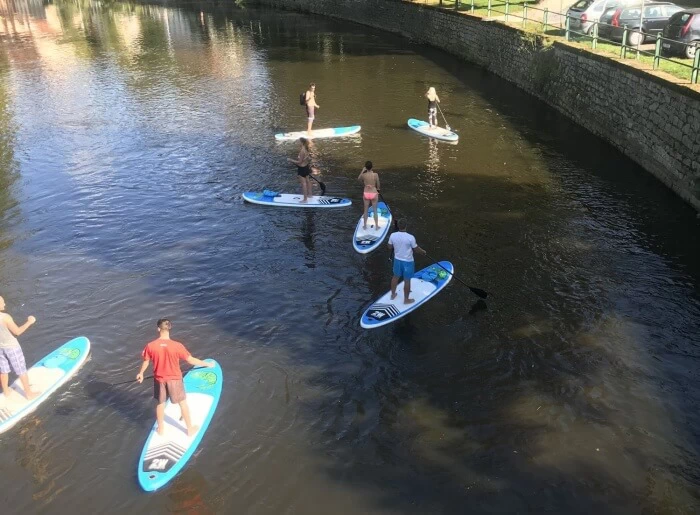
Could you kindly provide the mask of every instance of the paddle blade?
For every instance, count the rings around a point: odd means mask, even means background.
[[[471,287],[468,288],[476,295],[484,299],[488,297],[488,293],[482,289]]]

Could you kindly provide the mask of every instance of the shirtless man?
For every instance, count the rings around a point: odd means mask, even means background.
[[[171,322],[167,319],[160,319],[157,323],[159,338],[148,343],[142,353],[143,361],[136,379],[140,384],[143,380],[143,374],[153,360],[154,372],[154,396],[156,403],[157,431],[159,435],[163,435],[165,430],[165,404],[168,399],[174,404],[179,404],[186,427],[188,436],[194,436],[200,426],[192,425],[179,361],[183,360],[194,366],[212,368],[214,363],[203,361],[193,357],[182,343],[170,339],[169,332],[172,326]]]
[[[391,300],[395,299],[397,295],[396,291],[400,277],[404,278],[404,304],[409,304],[415,302],[415,299],[409,298],[410,292],[411,278],[414,274],[414,266],[413,251],[415,250],[424,255],[427,253],[417,245],[416,240],[414,236],[406,232],[407,224],[405,220],[399,220],[397,224],[398,226],[398,231],[391,234],[388,244],[390,249],[394,251],[393,275],[391,283]]]
[[[311,83],[308,89],[305,94],[305,100],[307,115],[307,132],[310,137],[315,116],[315,110],[321,107],[316,103],[315,90],[315,84]]]
[[[35,316],[29,316],[24,324],[18,327],[11,316],[4,312],[5,308],[5,302],[3,297],[0,297],[0,380],[5,399],[9,399],[9,397],[13,391],[9,386],[9,375],[10,371],[14,371],[19,377],[26,399],[32,399],[39,395],[39,392],[31,390],[28,377],[25,359],[20,345],[16,337],[21,335],[32,325],[36,322]]]
[[[358,177],[358,180],[364,184],[363,196],[364,206],[364,212],[363,216],[364,222],[363,229],[366,230],[367,226],[368,211],[370,203],[374,206],[374,212],[375,230],[379,230],[378,215],[378,196],[380,188],[380,181],[377,173],[373,171],[373,165],[371,161],[367,161],[362,171]]]

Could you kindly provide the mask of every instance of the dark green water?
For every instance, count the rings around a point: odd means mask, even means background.
[[[82,334],[93,340],[93,358],[72,383],[0,440],[3,507],[10,513],[262,513],[693,513],[700,503],[699,418],[700,247],[696,214],[651,176],[603,143],[496,77],[445,55],[360,26],[271,10],[122,4],[16,2],[4,5],[0,42],[0,291],[17,320],[33,313],[39,320],[20,340],[31,363],[67,339]],[[136,461],[153,419],[149,387],[133,385],[92,396],[85,386],[94,381],[123,381],[135,376],[143,343],[154,337],[153,322],[163,315],[174,319],[173,335],[200,357],[214,356],[225,368],[225,395],[199,452],[172,486],[148,496],[136,484]],[[487,310],[473,308],[476,299],[458,282],[406,320],[371,332],[359,328],[359,316],[368,303],[387,289],[390,275],[385,248],[365,258],[352,251],[351,239],[362,191],[355,179],[366,159],[374,160],[388,202],[433,257],[451,260],[462,279],[491,292]],[[285,160],[296,155],[296,144],[275,144],[273,133],[305,127],[298,96],[310,80],[318,84],[317,128],[361,123],[361,137],[316,142],[315,152],[330,194],[353,197],[354,208],[329,212],[271,209],[243,204],[240,192],[267,188],[297,192],[296,172]],[[432,142],[406,128],[407,117],[426,118],[423,91],[436,86],[449,124],[461,134],[458,146]]]

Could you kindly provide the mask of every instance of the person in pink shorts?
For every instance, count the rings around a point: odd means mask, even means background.
[[[364,184],[363,196],[364,204],[364,208],[363,221],[364,219],[363,229],[366,230],[367,226],[368,211],[370,204],[374,206],[374,212],[375,230],[379,230],[378,217],[378,197],[380,189],[380,183],[378,174],[372,170],[373,166],[372,161],[367,161],[358,178],[358,180]]]

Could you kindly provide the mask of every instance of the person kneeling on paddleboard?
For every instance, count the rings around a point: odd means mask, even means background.
[[[414,263],[413,252],[415,250],[424,255],[427,255],[425,251],[417,245],[416,240],[414,236],[406,232],[407,224],[405,220],[399,220],[397,223],[398,231],[391,234],[388,244],[389,248],[394,251],[393,274],[391,285],[391,300],[395,299],[397,295],[396,290],[398,285],[399,279],[403,277],[404,281],[404,304],[414,303],[414,299],[409,298],[410,292],[411,278],[414,274]]]
[[[357,179],[364,184],[363,196],[364,204],[364,211],[363,218],[364,222],[363,229],[366,230],[367,226],[368,211],[370,203],[374,206],[374,212],[375,230],[379,231],[378,210],[378,196],[380,188],[380,181],[377,173],[373,171],[373,165],[371,161],[366,161],[365,166]]]
[[[438,126],[437,115],[438,104],[441,102],[438,96],[434,87],[430,87],[425,95],[429,101],[428,106],[429,111],[428,116],[428,121],[430,125],[430,130]]]
[[[18,327],[11,316],[4,312],[5,308],[5,302],[3,297],[0,297],[0,378],[3,392],[6,400],[8,399],[12,392],[9,386],[9,374],[12,369],[19,377],[24,393],[25,397],[29,400],[37,397],[40,393],[32,391],[29,382],[25,360],[21,347],[15,336],[20,336],[32,325],[36,322],[36,318],[30,315],[24,325]]]
[[[179,363],[181,359],[194,366],[213,368],[214,362],[206,362],[193,357],[182,343],[170,339],[169,332],[172,326],[171,322],[167,319],[160,319],[157,323],[159,338],[148,343],[142,352],[143,362],[136,378],[137,382],[142,383],[144,373],[152,360],[154,369],[154,397],[156,401],[157,433],[162,436],[165,429],[165,404],[168,399],[174,404],[179,404],[187,430],[188,436],[194,435],[200,427],[192,425],[184,387],[183,378]]]

